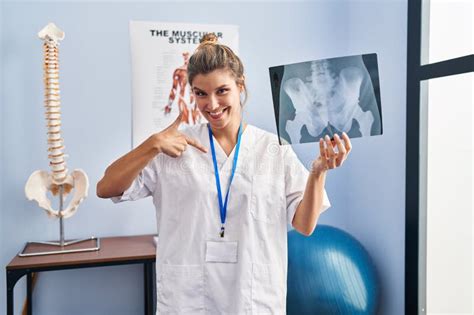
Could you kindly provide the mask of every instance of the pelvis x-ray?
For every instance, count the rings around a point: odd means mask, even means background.
[[[341,57],[279,66],[269,68],[277,128],[280,144],[315,142],[326,135],[333,137],[334,133],[341,134],[344,130],[350,138],[370,136],[382,134],[382,119],[378,70],[376,54]]]

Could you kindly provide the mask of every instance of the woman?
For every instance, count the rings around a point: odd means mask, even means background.
[[[291,225],[302,234],[309,235],[314,231],[319,214],[330,206],[324,187],[326,172],[341,165],[351,149],[350,140],[345,134],[340,138],[320,140],[320,156],[312,163],[312,172],[308,173],[289,146],[279,146],[277,137],[242,121],[241,97],[246,95],[243,66],[239,58],[226,46],[218,44],[215,35],[206,35],[189,61],[188,77],[198,108],[209,123],[193,126],[182,131],[178,130],[181,117],[163,131],[151,136],[139,146],[108,167],[103,178],[97,185],[98,197],[111,198],[116,202],[152,196],[156,209],[158,234],[156,269],[157,279],[157,312],[165,314],[235,314],[286,313],[287,227]]]

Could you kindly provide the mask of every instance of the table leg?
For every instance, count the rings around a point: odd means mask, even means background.
[[[6,271],[7,289],[7,315],[14,315],[14,288],[18,280],[26,274],[28,272],[25,270],[20,270],[8,270]]]
[[[153,315],[153,307],[154,309],[153,300],[153,264],[151,263],[144,263],[144,285],[145,311],[145,315]]]
[[[151,279],[152,279],[151,288],[152,296],[152,300],[153,306],[152,304],[153,314],[151,315],[155,315],[156,311],[157,299],[156,301],[157,296],[156,285],[156,267],[155,263],[151,263],[150,265],[152,269],[152,273],[153,275]]]
[[[27,306],[26,304],[27,310],[27,315],[32,315],[32,273],[30,272],[28,273],[27,274]]]

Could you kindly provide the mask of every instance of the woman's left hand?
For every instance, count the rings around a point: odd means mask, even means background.
[[[352,148],[351,143],[349,138],[344,131],[342,134],[342,139],[336,134],[334,134],[334,139],[332,142],[328,135],[319,141],[320,153],[319,157],[313,161],[312,168],[312,172],[316,172],[317,174],[321,174],[327,172],[327,170],[336,168],[342,165],[346,159]],[[334,149],[337,147],[337,150]]]

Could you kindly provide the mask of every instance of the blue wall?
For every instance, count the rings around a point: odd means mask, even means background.
[[[35,34],[51,20],[67,33],[60,47],[63,129],[69,169],[82,168],[88,173],[91,184],[89,195],[75,216],[65,222],[66,238],[78,237],[146,234],[155,232],[155,218],[151,200],[116,205],[95,196],[95,186],[107,165],[130,149],[131,125],[130,52],[128,30],[128,20],[139,20],[240,25],[240,55],[246,67],[249,91],[246,116],[248,122],[275,133],[275,128],[268,74],[268,66],[322,58],[376,52],[378,56],[385,132],[383,136],[353,140],[354,149],[343,167],[331,172],[327,180],[327,191],[333,207],[320,218],[320,223],[338,226],[355,236],[368,250],[377,265],[383,288],[380,314],[400,315],[404,312],[404,227],[406,39],[406,1],[380,1],[366,2],[341,0],[330,2],[261,3],[233,2],[149,3],[136,4],[120,3],[23,3],[3,2],[1,12],[1,63],[2,75],[1,111],[0,220],[1,267],[5,266],[27,240],[58,239],[58,222],[48,219],[44,212],[24,197],[24,186],[29,175],[35,170],[48,168],[45,121],[43,117],[42,44]],[[35,314],[138,314],[143,312],[142,269],[138,265],[41,273],[34,294]],[[302,144],[293,147],[307,166],[319,150],[316,144]],[[17,283],[15,305],[18,315],[25,295],[25,280]],[[0,315],[5,312],[5,273],[0,271]]]

